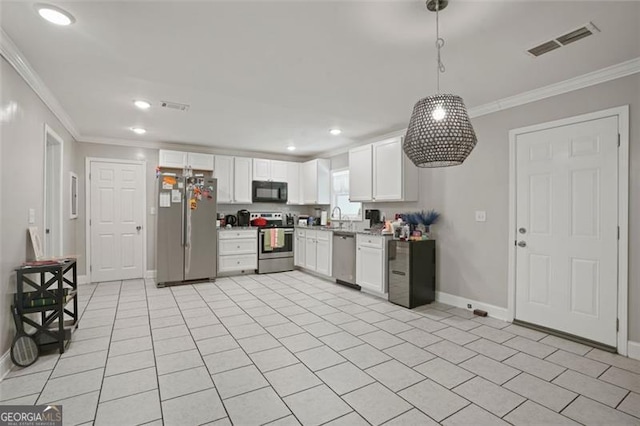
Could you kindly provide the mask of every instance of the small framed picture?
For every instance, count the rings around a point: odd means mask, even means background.
[[[35,260],[42,260],[44,257],[43,247],[38,230],[38,227],[29,227],[28,230],[33,250],[35,258]]]
[[[78,176],[74,173],[70,171],[70,219],[78,219]]]

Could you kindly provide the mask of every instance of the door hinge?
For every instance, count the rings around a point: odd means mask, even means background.
[[[517,240],[514,240],[514,245],[517,246]]]
[[[91,218],[89,221],[89,226],[93,225],[92,224]]]
[[[617,230],[617,239],[620,240],[620,228],[618,225]]]
[[[92,265],[90,265],[90,272],[92,272]]]
[[[618,134],[618,147],[620,147],[621,143],[621,136],[622,135]]]
[[[617,318],[616,321],[616,331],[619,331],[619,318]]]

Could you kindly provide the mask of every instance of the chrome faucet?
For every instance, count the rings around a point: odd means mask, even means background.
[[[342,229],[342,214],[341,209],[339,206],[335,206],[337,207],[334,207],[331,213],[331,216],[333,219],[336,208],[337,209],[339,213],[339,217],[338,221],[339,225],[339,229]]]

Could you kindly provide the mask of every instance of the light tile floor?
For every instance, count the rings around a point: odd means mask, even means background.
[[[410,311],[382,300],[294,270],[288,273],[220,278],[215,282],[158,289],[152,279],[82,285],[79,296],[84,315],[66,353],[42,355],[34,366],[12,371],[0,384],[0,404],[63,403],[65,424],[126,425],[130,424],[187,425],[215,424],[256,425],[261,424],[404,425],[567,424],[640,424],[640,362],[490,318],[473,317],[468,311],[437,303]]]

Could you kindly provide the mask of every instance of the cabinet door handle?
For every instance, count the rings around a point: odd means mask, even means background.
[[[406,273],[398,271],[392,271],[392,275],[393,274],[404,276],[406,275]]]

